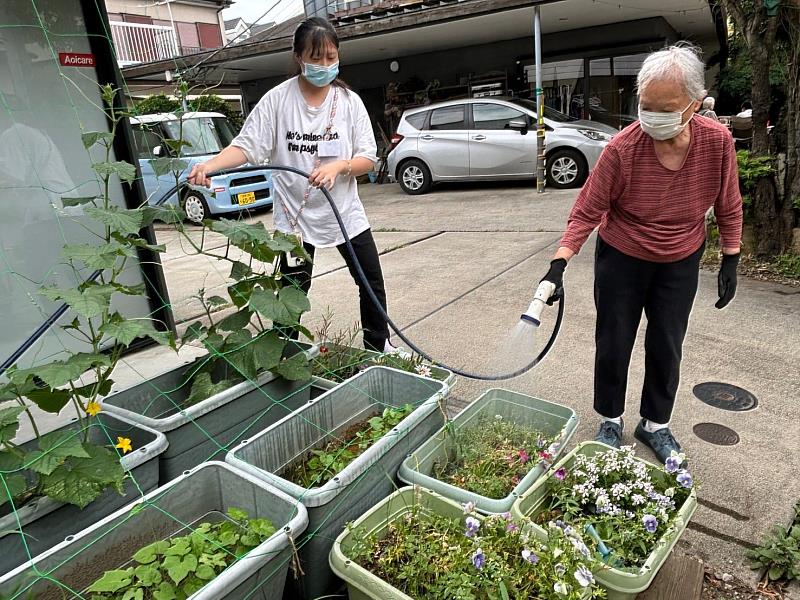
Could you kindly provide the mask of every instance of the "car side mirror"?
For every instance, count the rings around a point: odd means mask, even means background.
[[[512,129],[517,130],[523,135],[527,134],[528,130],[528,125],[525,121],[521,120],[514,120],[509,122],[508,126]]]
[[[157,157],[161,156],[163,152],[162,146],[160,145],[156,145],[152,150],[153,155]]]

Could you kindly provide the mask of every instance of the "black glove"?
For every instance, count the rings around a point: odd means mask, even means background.
[[[740,255],[738,253],[733,255],[723,254],[722,261],[718,277],[718,291],[719,299],[715,304],[716,309],[723,309],[734,298],[737,286],[737,268]]]
[[[546,281],[550,282],[555,285],[555,289],[552,295],[547,301],[547,305],[553,306],[552,305],[563,297],[563,277],[564,271],[567,265],[567,260],[562,258],[551,260],[550,267],[547,273],[539,282]]]

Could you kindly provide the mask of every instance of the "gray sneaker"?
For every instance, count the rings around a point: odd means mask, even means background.
[[[622,436],[622,432],[624,425],[624,420],[619,424],[605,420],[601,422],[599,430],[595,438],[595,441],[606,444],[615,448],[619,448],[621,443]]]
[[[680,453],[681,449],[680,445],[674,437],[669,428],[663,428],[651,433],[644,428],[644,420],[641,420],[637,426],[634,433],[635,438],[650,448],[657,456],[661,464],[664,464],[666,460],[670,457],[673,451]]]

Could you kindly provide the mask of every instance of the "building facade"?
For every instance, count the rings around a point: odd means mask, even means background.
[[[168,59],[218,48],[225,44],[225,25],[221,15],[222,9],[230,6],[233,0],[106,0],[111,31],[120,67]]]

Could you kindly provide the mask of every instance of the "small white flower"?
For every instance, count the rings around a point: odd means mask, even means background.
[[[559,548],[556,548],[553,552],[553,558],[557,558],[561,556],[563,554],[563,550]]]
[[[499,414],[496,414],[495,417],[495,419],[499,421],[503,420],[503,416]]]
[[[564,595],[565,596],[569,594],[570,588],[565,583],[561,582],[557,582],[554,586],[554,591],[560,595]]]
[[[675,489],[673,488],[668,488],[664,493],[665,496],[669,498],[673,498],[675,493]]]
[[[464,514],[469,515],[475,512],[476,507],[475,503],[470,501],[470,502],[465,503],[462,505]]]
[[[429,366],[424,364],[420,364],[415,367],[416,373],[421,376],[426,377],[431,377],[431,370]]]

